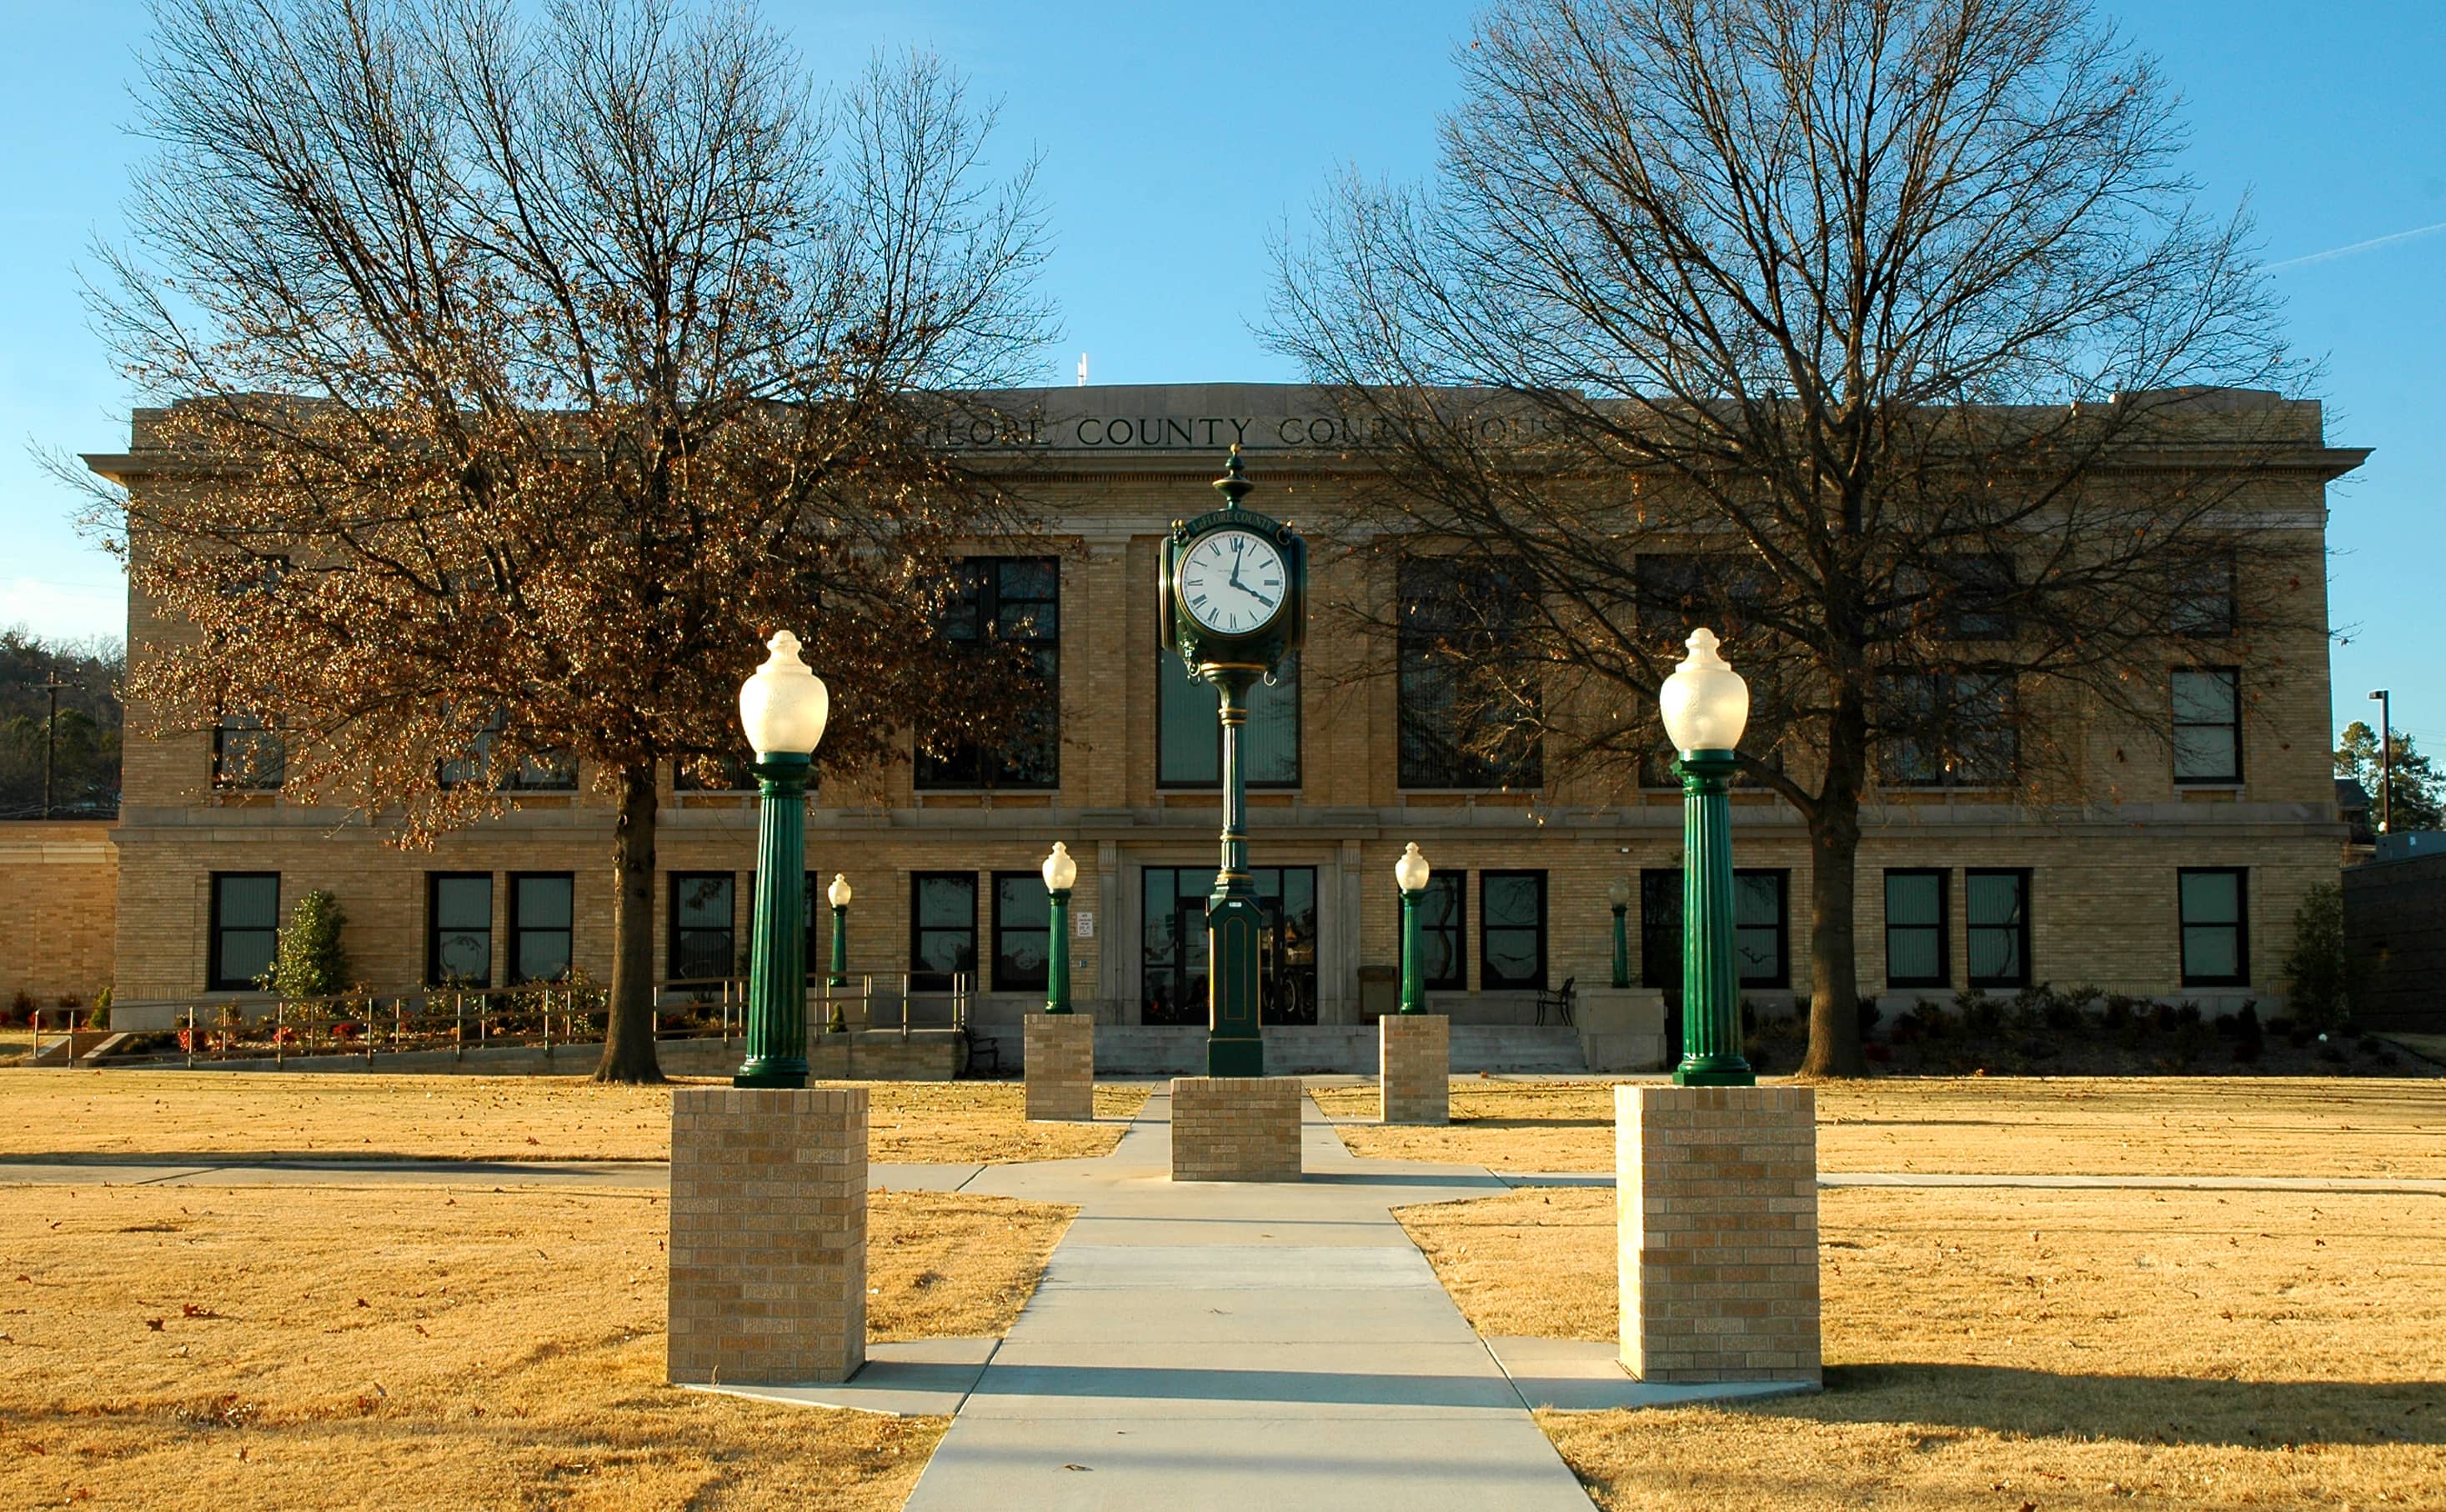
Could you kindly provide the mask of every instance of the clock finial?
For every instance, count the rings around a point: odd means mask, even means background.
[[[1228,508],[1238,509],[1242,497],[1255,486],[1245,477],[1239,444],[1232,444],[1226,465],[1224,476],[1214,482],[1213,486],[1225,495]]]

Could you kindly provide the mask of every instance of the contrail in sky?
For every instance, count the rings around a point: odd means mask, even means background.
[[[2446,222],[2439,222],[2286,260],[2267,265],[2266,271],[2274,271],[2319,263],[2391,244],[2426,235],[2446,230]]]

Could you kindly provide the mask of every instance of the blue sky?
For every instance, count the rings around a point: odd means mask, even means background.
[[[1004,103],[1005,151],[1039,148],[1057,247],[1046,281],[1068,332],[1047,380],[1065,381],[1082,350],[1096,383],[1293,378],[1249,332],[1266,308],[1268,232],[1304,214],[1321,180],[1340,163],[1406,177],[1430,166],[1435,118],[1455,97],[1450,51],[1477,6],[1454,0],[1334,0],[1224,6],[957,0],[845,6],[766,1],[821,76],[844,77],[877,45],[922,45],[946,54]],[[2162,62],[2187,101],[2193,171],[2214,208],[2250,198],[2302,350],[2324,357],[2330,441],[2378,449],[2368,464],[2332,492],[2335,722],[2370,715],[2369,688],[2391,686],[2399,722],[2433,747],[2446,746],[2446,616],[2436,511],[2446,463],[2446,135],[2437,131],[2436,69],[2446,55],[2446,8],[2426,0],[2322,7],[2287,0],[2121,0],[2103,9]],[[12,0],[9,47],[0,58],[0,621],[63,636],[119,632],[124,594],[114,566],[71,529],[76,498],[35,466],[28,449],[111,450],[123,445],[126,401],[77,305],[77,269],[93,235],[114,235],[131,141],[126,80],[146,22],[137,0],[87,0],[72,8]]]

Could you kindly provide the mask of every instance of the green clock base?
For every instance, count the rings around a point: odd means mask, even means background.
[[[1259,1017],[1259,942],[1264,920],[1246,873],[1221,875],[1208,906],[1210,1020],[1208,1073],[1209,1076],[1263,1076],[1263,1047]]]

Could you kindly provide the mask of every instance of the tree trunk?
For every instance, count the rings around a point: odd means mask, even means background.
[[[609,994],[607,1032],[602,1057],[593,1076],[595,1081],[644,1084],[663,1082],[652,1034],[652,953],[658,796],[655,764],[649,762],[622,767],[617,779],[619,809],[613,847],[613,964]]]
[[[1868,1073],[1858,1025],[1854,918],[1860,796],[1866,782],[1866,715],[1856,700],[1838,698],[1830,728],[1826,779],[1809,818],[1812,867],[1810,931],[1812,986],[1808,1050],[1799,1073],[1804,1077],[1858,1077]]]

